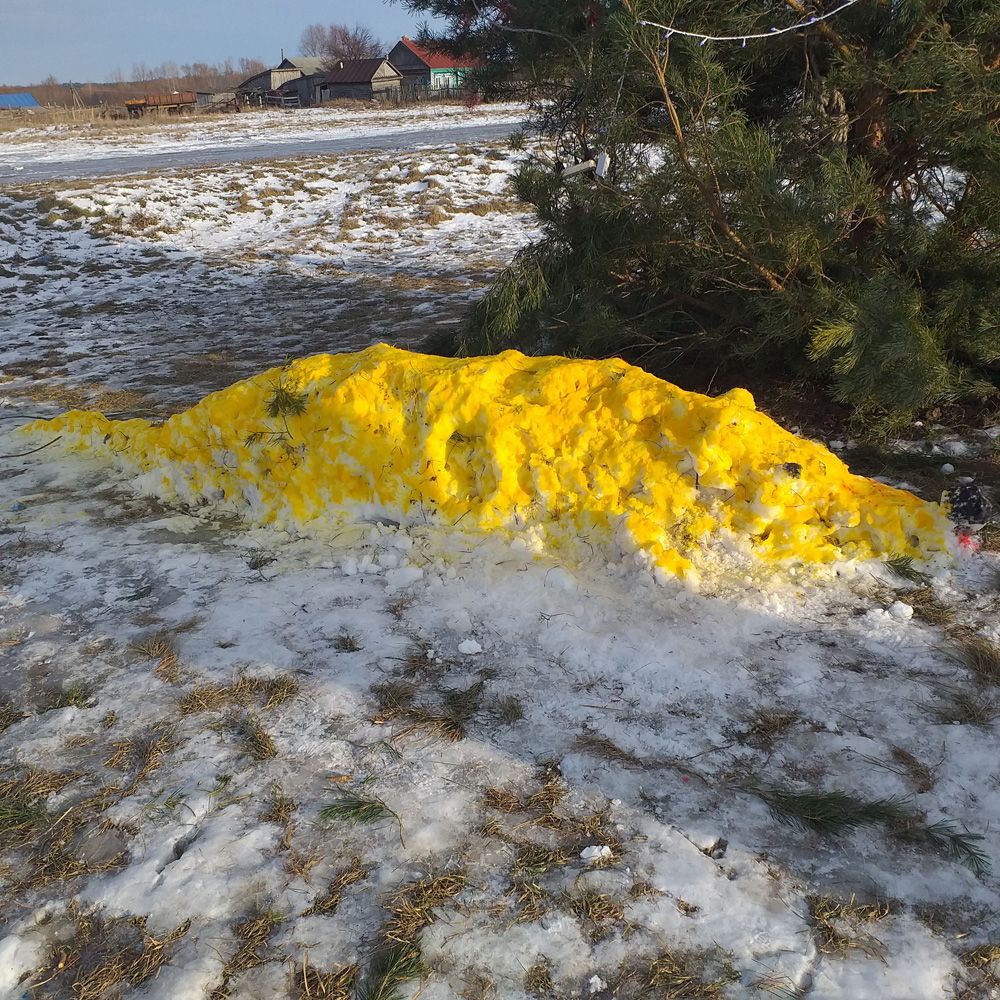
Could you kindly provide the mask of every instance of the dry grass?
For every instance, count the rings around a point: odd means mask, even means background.
[[[729,985],[738,980],[739,976],[728,962],[714,953],[678,952],[662,952],[643,972],[642,977],[659,1000],[722,1000],[727,994]]]
[[[153,673],[169,683],[176,683],[180,678],[180,663],[174,641],[170,635],[165,632],[158,632],[141,640],[134,645],[134,649],[145,657],[158,661]]]
[[[572,816],[556,809],[568,793],[565,784],[556,766],[543,766],[539,773],[539,786],[529,794],[519,795],[511,790],[491,787],[484,790],[483,805],[488,809],[508,815],[519,813],[527,814],[522,825],[531,825],[546,831],[563,841],[559,846],[576,855],[586,846],[598,843],[609,846],[611,854],[594,862],[591,867],[607,867],[614,864],[622,857],[624,850],[620,836],[606,813],[600,812],[582,816]],[[483,828],[482,833],[508,839],[501,825],[494,821]]]
[[[84,914],[73,908],[70,914],[75,924],[73,937],[67,943],[57,946],[50,954],[44,967],[38,970],[26,986],[32,996],[71,996],[76,1000],[105,1000],[109,995],[120,996],[126,990],[133,989],[154,978],[171,955],[177,942],[189,932],[191,921],[187,920],[160,939],[147,932],[145,917],[129,917],[106,920],[97,914]]]
[[[985,729],[989,728],[1000,713],[1000,706],[995,698],[982,690],[942,686],[936,690],[941,701],[929,707],[938,722],[944,724],[972,725]]]
[[[443,704],[439,709],[416,705],[418,691],[415,685],[407,681],[397,679],[373,685],[371,690],[378,702],[379,709],[371,721],[379,725],[394,721],[405,722],[405,726],[393,733],[392,740],[398,741],[416,733],[453,742],[463,739],[466,734],[466,726],[480,708],[484,686],[483,681],[477,681],[468,688],[445,690],[441,697]]]
[[[904,748],[893,745],[891,749],[892,762],[898,766],[914,785],[916,792],[922,794],[928,792],[933,788],[936,782],[936,773],[934,769],[925,764]]]
[[[30,769],[19,772],[11,770],[3,773],[0,783],[0,846],[20,846],[32,839],[33,835],[53,820],[43,803],[46,798],[61,791],[67,785],[83,776],[81,772],[63,773]]]
[[[527,881],[515,881],[507,892],[514,898],[517,908],[516,922],[534,922],[539,920],[546,914],[551,897],[549,892],[537,882]]]
[[[746,721],[744,729],[735,734],[737,741],[765,752],[771,751],[779,740],[785,737],[794,726],[802,720],[798,713],[763,708],[758,710]]]
[[[213,683],[202,684],[186,692],[178,702],[178,709],[185,715],[203,712],[218,712],[227,707],[236,706],[246,708],[258,700],[264,710],[271,711],[297,696],[300,689],[299,683],[293,676],[286,674],[271,678],[249,676],[241,673],[229,686]]]
[[[981,636],[974,636],[961,640],[956,646],[956,653],[960,661],[970,672],[978,683],[985,685],[1000,686],[1000,647]]]
[[[892,908],[888,901],[880,900],[868,903],[859,903],[854,896],[847,900],[816,896],[809,898],[810,915],[816,947],[822,954],[843,957],[851,951],[860,950],[870,958],[883,958],[884,946],[863,927],[880,921],[892,914]]]
[[[277,746],[272,738],[258,718],[252,713],[231,716],[228,721],[228,727],[239,739],[241,750],[256,761],[260,762],[275,758],[277,754]]]
[[[30,634],[29,630],[22,626],[9,631],[2,637],[0,637],[0,650],[12,649],[24,643]]]
[[[60,773],[28,769],[23,771],[9,770],[0,779],[0,847],[23,852],[24,873],[6,889],[8,896],[13,899],[59,881],[65,882],[87,875],[96,875],[122,867],[127,857],[124,851],[102,861],[90,861],[79,855],[77,845],[84,835],[100,827],[99,815],[118,799],[118,786],[102,788],[88,798],[78,800],[52,811],[46,805],[46,798],[85,776],[82,772]]]
[[[304,954],[300,964],[296,964],[293,969],[291,987],[295,1000],[350,1000],[352,987],[358,975],[359,966],[355,964],[332,972],[323,972],[309,965],[308,954]]]
[[[543,960],[537,962],[526,971],[523,984],[525,992],[535,996],[546,997],[550,996],[554,990],[554,985],[548,963]]]
[[[932,587],[926,585],[916,588],[899,592],[899,599],[910,605],[913,609],[915,617],[927,624],[937,627],[945,628],[954,622],[956,615],[955,609],[943,603],[936,595]]]
[[[570,900],[570,909],[580,920],[587,920],[595,924],[610,921],[624,921],[624,909],[620,902],[595,890],[587,890]]]
[[[298,807],[294,799],[284,794],[280,787],[274,785],[271,790],[267,807],[260,817],[261,821],[275,824],[281,826],[287,826],[292,822],[292,818]]]
[[[369,876],[372,869],[363,865],[359,857],[353,857],[349,864],[339,871],[331,880],[324,895],[315,899],[312,904],[302,915],[307,916],[316,914],[321,915],[332,915],[338,908],[342,900],[344,890],[350,886],[362,881]]]
[[[24,713],[19,710],[12,704],[6,701],[0,701],[0,735],[13,725],[26,717]]]
[[[466,875],[459,871],[451,871],[400,887],[388,898],[384,905],[391,917],[382,928],[381,935],[384,941],[402,944],[411,944],[420,930],[433,922],[435,918],[434,910],[446,904],[462,891],[467,883]]]
[[[224,966],[222,981],[210,994],[210,1000],[226,1000],[230,995],[230,987],[232,979],[267,963],[265,955],[270,938],[282,921],[281,915],[275,911],[268,908],[257,908],[233,926],[233,930],[239,945],[235,953]]]
[[[524,808],[521,798],[511,791],[494,787],[488,787],[483,794],[483,803],[486,808],[507,814],[514,813]]]
[[[563,867],[569,863],[571,857],[567,851],[557,848],[549,848],[535,844],[519,844],[516,849],[513,863],[511,869],[511,874],[514,879],[527,879],[532,880],[541,877],[554,869]]]
[[[635,754],[620,747],[611,739],[596,733],[587,732],[576,737],[574,744],[574,748],[579,751],[603,758],[626,767],[639,768],[643,766],[642,760]]]
[[[363,648],[358,638],[346,628],[343,628],[338,636],[334,639],[333,644],[335,651],[340,652],[361,652]]]
[[[113,742],[111,755],[103,762],[105,766],[132,775],[132,781],[121,792],[122,799],[135,793],[142,781],[161,766],[165,757],[180,746],[172,731],[166,728],[158,728],[149,734]]]

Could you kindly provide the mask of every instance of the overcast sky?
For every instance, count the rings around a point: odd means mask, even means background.
[[[366,22],[387,43],[415,31],[419,22],[397,6],[375,0],[105,0],[0,0],[0,84],[36,84],[52,73],[60,81],[105,81],[119,68],[128,80],[134,65],[141,62],[151,67],[169,60],[180,64],[198,62],[215,63],[248,55],[275,64],[283,47],[287,55],[296,53],[302,29],[309,23]]]

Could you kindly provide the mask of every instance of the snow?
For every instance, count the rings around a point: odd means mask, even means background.
[[[428,133],[461,126],[511,124],[513,130],[526,117],[524,104],[493,104],[471,109],[458,105],[436,104],[413,107],[386,109],[309,108],[291,111],[265,110],[201,119],[159,122],[147,120],[137,122],[52,125],[39,128],[29,126],[0,134],[0,168],[17,169],[26,162],[51,162],[107,159],[161,153],[177,153],[208,149],[249,147],[265,143],[277,145],[320,140],[388,135],[416,131]]]
[[[256,968],[231,980],[234,1000],[287,996],[291,966],[330,970],[368,960],[398,888],[445,871],[463,871],[467,883],[417,936],[428,976],[403,986],[406,999],[457,1000],[482,976],[506,999],[527,1000],[526,971],[545,962],[560,997],[614,995],[623,962],[648,964],[663,954],[693,955],[706,976],[737,972],[723,994],[732,1000],[799,995],[826,1000],[939,1000],[972,974],[960,956],[1000,938],[1000,789],[995,777],[998,724],[942,724],[935,708],[951,689],[989,699],[955,658],[953,637],[922,619],[912,588],[875,561],[795,574],[719,564],[696,592],[629,557],[546,548],[536,537],[511,541],[456,525],[353,522],[322,538],[249,524],[234,511],[165,506],[144,496],[124,471],[54,447],[0,462],[0,695],[19,715],[0,736],[6,766],[79,774],[42,802],[51,820],[80,818],[74,849],[87,850],[92,869],[71,880],[32,881],[44,843],[0,847],[0,998],[17,998],[50,974],[77,931],[70,902],[87,918],[146,917],[149,934],[162,936],[192,919],[156,976],[125,993],[146,1000],[207,997],[239,945],[235,925],[261,905],[280,918]],[[342,330],[339,345],[375,339],[343,310],[325,327],[326,299],[310,298],[281,331],[274,318],[292,297],[255,297],[261,278],[312,279],[344,252],[364,310],[375,283],[429,265],[420,222],[408,234],[374,221],[382,211],[417,219],[404,194],[370,190],[378,170],[412,179],[426,162],[470,201],[484,165],[501,184],[513,161],[451,149],[441,155],[379,159],[364,177],[363,239],[334,249],[319,220],[350,198],[358,171],[306,160],[315,194],[255,208],[244,225],[229,209],[240,194],[289,177],[289,167],[227,167],[176,175],[71,186],[60,195],[130,214],[139,198],[178,231],[99,235],[85,216],[69,228],[40,226],[35,202],[4,198],[4,344],[0,455],[25,451],[17,425],[63,404],[17,394],[19,388],[76,389],[89,404],[98,390],[142,387],[140,408],[158,416]],[[994,871],[978,876],[952,859],[867,825],[834,837],[782,824],[755,786],[900,799],[937,821],[976,833]],[[500,211],[484,216],[456,213],[438,253],[441,277],[459,261],[472,291],[533,232],[529,220]],[[998,555],[963,551],[952,565],[932,568],[932,591],[954,614],[953,628],[999,639]],[[816,897],[889,901],[890,914],[862,926],[874,949],[822,950],[811,908]],[[240,677],[294,680],[298,693],[269,709],[261,693],[205,711],[182,711],[182,700],[208,683],[231,688]],[[561,851],[561,861],[535,878],[544,895],[540,914],[525,916],[516,864],[525,845]],[[114,767],[115,743],[144,740],[166,732],[173,746],[144,777]],[[319,816],[344,793],[378,799],[392,814],[370,825]],[[355,857],[366,870],[332,912],[304,914]],[[274,740],[275,756],[254,757],[232,727],[250,712]],[[137,646],[163,632],[178,656],[174,677]],[[623,915],[593,923],[578,906],[587,891],[608,898]],[[296,803],[289,825],[266,816],[275,787]],[[550,816],[527,804],[550,781],[562,796]],[[456,711],[461,737],[452,741],[430,721]],[[211,373],[204,355],[235,343],[228,366]],[[251,260],[238,264],[211,256],[242,241]],[[264,256],[299,224],[291,258]],[[67,265],[53,272],[24,258],[50,253]],[[96,861],[119,844],[125,857],[102,871]],[[115,297],[126,306],[118,317],[92,308]],[[516,796],[513,812],[497,806],[490,789]],[[76,684],[87,697],[52,707]],[[47,989],[72,993],[65,970]],[[286,214],[270,229],[266,207]]]

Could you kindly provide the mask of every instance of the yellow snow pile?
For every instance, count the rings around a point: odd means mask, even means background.
[[[643,553],[661,572],[684,577],[720,547],[752,552],[764,560],[813,564],[893,554],[924,557],[947,549],[948,523],[940,506],[850,473],[842,461],[819,444],[797,438],[757,411],[750,393],[738,388],[715,399],[683,390],[618,360],[596,361],[527,357],[515,351],[472,359],[443,359],[379,345],[357,353],[308,357],[237,383],[156,427],[143,420],[113,421],[95,412],[75,411],[28,429],[61,434],[72,448],[115,457],[144,490],[168,501],[213,502],[243,513],[249,520],[299,531],[311,524],[372,515],[514,533],[543,547],[580,540]]]

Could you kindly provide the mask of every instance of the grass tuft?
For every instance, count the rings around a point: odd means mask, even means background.
[[[161,766],[164,757],[175,750],[180,745],[170,730],[165,728],[156,728],[150,733],[141,736],[112,742],[112,754],[104,762],[104,766],[133,775],[129,785],[121,791],[121,798],[134,794],[143,780]]]
[[[716,953],[685,953],[664,951],[650,964],[645,978],[648,986],[660,1000],[724,1000],[728,993],[728,987],[741,977],[727,960],[720,961]]]
[[[333,972],[323,972],[309,965],[308,955],[304,955],[301,964],[296,964],[293,970],[292,987],[296,1000],[350,1000],[351,989],[357,977],[359,968],[357,964],[342,968]]]
[[[241,673],[231,685],[227,686],[215,683],[202,684],[184,693],[177,703],[180,711],[184,715],[202,712],[214,712],[231,705],[247,707],[259,698],[264,710],[273,710],[296,696],[300,689],[298,681],[290,675],[284,674],[273,678],[253,677]]]
[[[642,761],[637,755],[620,747],[611,738],[592,732],[587,732],[577,736],[574,742],[574,748],[578,751],[600,757],[625,767],[637,768],[642,767]]]
[[[980,636],[973,636],[962,640],[957,645],[957,653],[960,660],[980,684],[996,686],[1000,685],[1000,647]]]
[[[624,920],[624,908],[618,901],[595,890],[587,890],[571,900],[570,909],[578,918],[588,920],[594,923]]]
[[[230,984],[233,978],[267,963],[266,952],[269,940],[283,919],[281,914],[269,908],[259,907],[232,926],[239,945],[235,953],[224,966],[222,981],[209,995],[209,1000],[228,1000],[230,993]]]
[[[747,719],[744,729],[734,734],[735,741],[766,752],[772,750],[780,739],[784,738],[788,733],[802,718],[799,713],[761,708]]]
[[[93,707],[96,703],[92,688],[85,684],[77,682],[66,689],[55,690],[50,693],[49,699],[43,707],[43,711],[51,711],[71,707],[84,709]]]
[[[970,725],[988,729],[1000,712],[995,698],[981,691],[940,685],[936,690],[941,702],[929,707],[937,721],[942,724]]]
[[[497,700],[496,711],[498,716],[503,723],[507,725],[512,725],[522,720],[525,715],[523,703],[517,696],[504,696]]]
[[[179,659],[173,639],[164,632],[159,632],[136,643],[133,648],[142,655],[158,662],[153,673],[169,683],[176,683],[180,676],[180,666]]]
[[[230,717],[230,727],[239,739],[242,751],[258,762],[275,758],[277,754],[277,747],[273,739],[256,716],[250,712],[244,715]]]
[[[333,645],[336,652],[358,652],[364,649],[357,637],[344,627],[338,636],[333,641]]]
[[[854,950],[860,950],[868,957],[882,960],[885,953],[884,945],[865,930],[863,926],[881,921],[892,913],[892,908],[888,901],[880,900],[869,903],[858,903],[853,895],[849,900],[841,900],[829,897],[815,896],[809,898],[810,916],[817,949],[820,953],[842,958]]]
[[[916,618],[925,623],[937,627],[947,627],[954,622],[956,615],[955,609],[941,601],[930,586],[923,586],[913,589],[899,592],[898,597],[912,607]]]
[[[15,706],[7,701],[0,701],[0,735],[12,726],[26,717],[24,713],[20,712]]]
[[[549,964],[541,959],[528,969],[524,978],[524,988],[525,992],[535,996],[546,997],[550,996],[554,990],[554,985]]]
[[[419,931],[433,922],[435,918],[434,910],[448,902],[464,889],[467,883],[466,875],[459,871],[451,871],[397,888],[384,905],[391,917],[381,930],[384,941],[400,944],[411,944]]]
[[[28,996],[71,996],[77,1000],[103,1000],[108,996],[120,996],[154,978],[172,955],[174,945],[188,933],[191,925],[190,918],[159,939],[146,930],[146,917],[133,916],[106,920],[98,914],[84,913],[71,906],[70,914],[75,924],[72,938],[54,947],[44,965],[25,986]],[[46,986],[45,994],[37,992]]]
[[[350,886],[362,881],[371,873],[372,868],[363,866],[360,857],[354,857],[347,866],[337,873],[331,880],[324,895],[315,899],[312,904],[302,915],[331,915],[337,910],[342,900],[344,890]]]
[[[553,869],[563,867],[569,863],[570,855],[565,850],[548,848],[540,845],[532,844],[521,844],[516,849],[511,871],[512,878],[534,880],[543,876]]]

